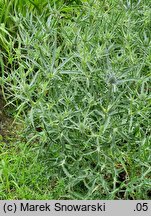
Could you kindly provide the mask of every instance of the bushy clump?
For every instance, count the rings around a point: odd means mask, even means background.
[[[13,58],[11,64],[11,71],[5,70],[8,102],[16,106],[17,116],[24,117],[26,127],[25,132],[27,143],[38,142],[49,149],[50,164],[67,183],[64,196],[76,199],[147,199],[150,182],[149,176],[150,168],[149,160],[150,156],[150,115],[151,111],[150,104],[150,41],[148,37],[148,29],[150,24],[146,21],[148,16],[145,5],[136,4],[134,8],[128,9],[124,6],[107,4],[103,8],[100,2],[95,1],[93,6],[86,2],[80,7],[75,10],[71,6],[70,11],[72,18],[66,17],[64,10],[47,9],[47,16],[34,16],[27,12],[25,17],[18,15],[18,31],[17,38],[13,40]],[[143,36],[140,29],[144,29]]]

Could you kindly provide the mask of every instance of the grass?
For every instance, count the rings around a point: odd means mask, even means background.
[[[9,20],[7,15],[1,24],[0,32],[1,36],[1,81],[2,91],[11,114],[16,122],[20,121],[23,128],[22,133],[19,137],[1,143],[1,180],[0,195],[1,199],[151,199],[151,146],[151,132],[150,128],[151,122],[151,99],[150,95],[151,77],[151,55],[149,30],[151,26],[150,17],[150,1],[95,1],[80,1],[74,2],[52,1],[44,3],[43,13],[38,11],[38,3],[30,5],[30,10],[25,10],[23,4],[16,8],[19,13],[15,12],[14,1],[8,10]],[[12,31],[11,22],[15,23],[16,28]],[[20,4],[16,0],[16,5]]]

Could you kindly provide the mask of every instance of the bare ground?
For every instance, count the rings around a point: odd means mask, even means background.
[[[6,138],[8,135],[9,137],[9,135],[11,131],[11,126],[13,121],[11,117],[10,119],[9,115],[8,117],[5,111],[6,107],[5,109],[5,102],[3,98],[3,96],[1,90],[0,91],[0,138],[1,136],[0,140],[2,140]]]

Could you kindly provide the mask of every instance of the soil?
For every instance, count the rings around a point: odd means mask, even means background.
[[[11,126],[13,121],[11,117],[10,119],[9,115],[8,117],[5,111],[6,107],[5,109],[5,102],[3,98],[3,96],[1,90],[0,91],[0,141],[4,139],[8,136],[9,136],[11,130]]]

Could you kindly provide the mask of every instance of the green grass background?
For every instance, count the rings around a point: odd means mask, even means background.
[[[150,1],[144,0],[140,1],[124,0],[57,1],[22,1],[16,0],[8,1],[0,0],[0,50],[1,75],[0,82],[3,96],[7,105],[7,112],[19,125],[15,131],[17,135],[13,138],[7,137],[1,137],[0,146],[0,199],[151,199],[151,193],[151,88],[151,37],[150,33],[151,25]]]

